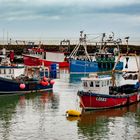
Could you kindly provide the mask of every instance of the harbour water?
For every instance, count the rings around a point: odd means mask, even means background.
[[[81,82],[80,80],[81,76],[73,75],[70,76],[68,70],[64,69],[60,73],[60,79],[56,79],[53,91],[42,93],[32,93],[30,94],[18,95],[0,96],[0,140],[95,140],[125,140],[140,139],[140,103],[134,104],[128,107],[124,107],[113,109],[104,110],[88,112],[84,112],[81,117],[66,117],[66,111],[70,109],[74,109],[79,110],[79,100],[77,96],[77,91],[82,88]],[[133,62],[130,61],[131,64],[135,64]]]

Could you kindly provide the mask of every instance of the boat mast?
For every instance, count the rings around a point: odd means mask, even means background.
[[[140,82],[140,59],[138,64],[138,61],[137,57],[140,57],[136,55],[138,54],[135,53],[135,57],[138,70],[138,79]]]
[[[104,39],[106,35],[104,32],[102,35],[101,44],[99,49],[99,53],[103,48]],[[105,45],[105,44],[104,43],[104,45]]]
[[[87,37],[85,33],[84,36],[84,37],[82,42],[84,47],[85,53],[86,56],[89,61],[91,60],[89,55],[87,51],[87,45],[86,41],[87,43],[86,38]]]
[[[120,58],[121,58],[123,54],[120,53],[119,43],[123,42],[122,41],[121,39],[118,39],[116,42],[117,45],[119,50],[119,54],[116,62],[115,63],[115,64],[112,70],[112,85],[114,86],[116,84],[115,81],[115,69],[117,65],[120,60]],[[127,45],[127,53],[123,56],[127,56],[128,54],[128,41],[129,37],[124,38],[126,39]]]
[[[138,72],[139,70],[138,75],[138,79],[140,83],[140,55],[139,57],[139,61]]]
[[[126,41],[127,49],[127,55],[129,50],[128,44],[128,41],[129,37],[125,37]]]
[[[87,51],[87,42],[86,38],[87,38],[86,34],[83,35],[83,31],[80,31],[80,36],[78,45],[74,48],[69,57],[69,58],[73,58],[73,57],[77,56],[78,51],[81,45],[82,47],[83,45],[84,49],[85,55],[88,60],[91,61],[90,57]]]

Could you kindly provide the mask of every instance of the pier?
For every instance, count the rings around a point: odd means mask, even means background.
[[[14,50],[15,54],[20,55],[25,51],[26,51],[27,48],[31,46],[27,45],[19,44],[18,45],[12,44],[4,45],[0,44],[0,50],[4,47],[8,50]],[[41,44],[41,48],[42,48],[48,51],[60,51],[60,48],[63,46],[59,45],[55,45]],[[139,54],[140,52],[140,45],[130,45],[128,46],[131,51],[131,53],[137,52],[135,53]],[[87,45],[87,51],[90,53],[94,53],[97,49],[96,45]],[[64,49],[66,47],[69,47],[68,51],[69,53],[73,50],[76,45],[77,44],[73,44],[68,46],[67,45],[63,45]],[[127,45],[120,45],[120,49],[122,53],[126,52],[127,48]],[[108,48],[112,48],[116,46],[109,45]],[[36,44],[35,43],[34,47],[38,47],[40,45]]]

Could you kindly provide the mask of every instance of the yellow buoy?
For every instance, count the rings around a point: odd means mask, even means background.
[[[69,110],[65,112],[67,113],[66,114],[69,116],[73,116],[76,117],[81,116],[81,112],[80,112],[76,110]]]

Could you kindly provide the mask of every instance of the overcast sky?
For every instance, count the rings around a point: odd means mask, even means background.
[[[36,38],[40,39],[55,38],[70,38],[74,37],[75,38],[79,36],[79,30],[83,30],[87,33],[95,34],[99,33],[108,32],[114,32],[118,36],[130,36],[130,38],[135,38],[139,39],[140,35],[140,0],[0,0],[0,39],[7,34],[12,38]]]

